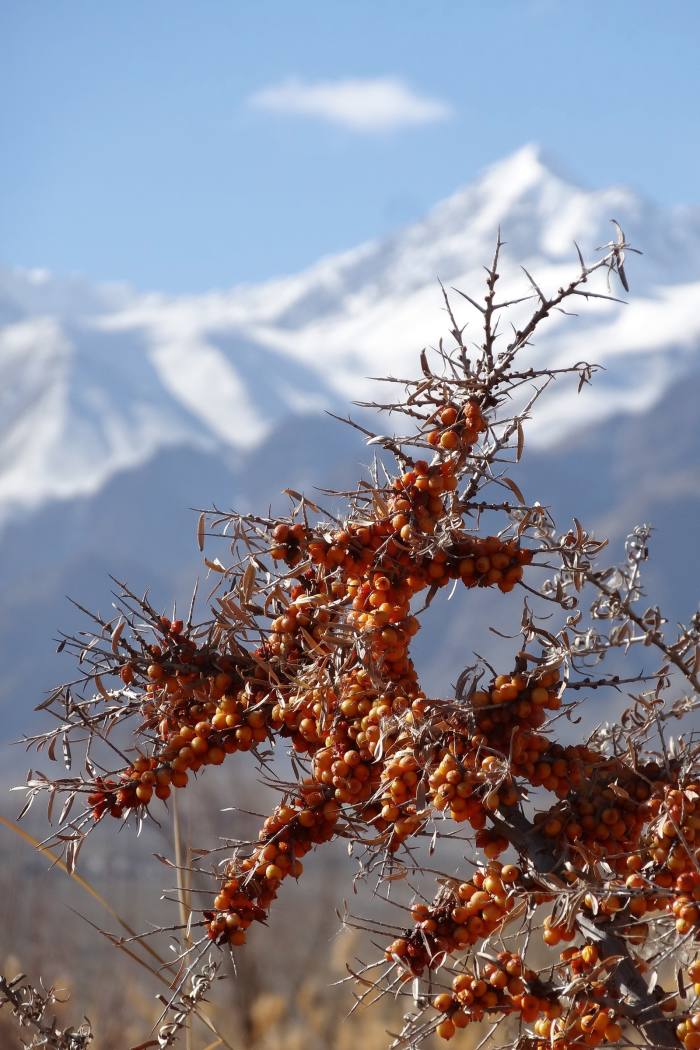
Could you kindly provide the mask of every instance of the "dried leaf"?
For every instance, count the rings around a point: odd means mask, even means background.
[[[243,574],[239,587],[239,591],[241,599],[243,605],[246,605],[251,597],[256,577],[256,566],[250,561]]]
[[[59,818],[59,825],[63,825],[72,808],[75,798],[75,792],[71,792],[63,805]]]
[[[64,764],[67,770],[70,770],[72,765],[72,758],[70,744],[67,733],[64,733],[62,737],[62,751]]]
[[[524,504],[525,502],[523,494],[517,484],[511,479],[506,476],[502,476],[499,480],[505,484],[514,494],[518,500],[520,504]]]
[[[94,679],[95,685],[97,689],[100,694],[105,700],[109,701],[110,697],[103,683],[99,674],[95,674]]]
[[[375,492],[373,492],[373,502],[377,516],[385,519],[389,514],[388,507],[384,500]]]
[[[686,993],[683,972],[680,966],[676,970],[676,978],[677,984],[678,994],[680,998],[685,999],[686,997]]]
[[[33,792],[31,792],[28,797],[17,818],[18,822],[25,815],[30,808],[36,798],[36,794]]]
[[[212,560],[205,558],[204,560],[205,564],[209,569],[218,573],[225,574],[227,570],[219,560],[218,558]]]
[[[125,622],[123,618],[120,618],[112,633],[111,640],[111,644],[112,652],[117,655],[119,643],[125,626]]]
[[[520,462],[524,448],[524,430],[519,420],[517,423],[517,441],[516,462]]]
[[[408,873],[407,869],[403,868],[399,870],[389,874],[385,874],[383,877],[384,880],[390,882],[403,880],[407,877]]]

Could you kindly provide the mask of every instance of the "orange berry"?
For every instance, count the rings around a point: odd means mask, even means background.
[[[440,1012],[445,1013],[450,1010],[453,1004],[452,996],[448,993],[440,993],[433,999],[433,1007]]]
[[[439,1036],[447,1041],[455,1035],[456,1027],[452,1020],[445,1018],[437,1027],[436,1031]]]

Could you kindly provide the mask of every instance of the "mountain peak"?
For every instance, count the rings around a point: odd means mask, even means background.
[[[159,297],[36,273],[0,269],[0,383],[4,394],[0,444],[0,522],[6,512],[99,489],[114,473],[131,470],[167,447],[222,448],[241,456],[291,416],[376,393],[363,376],[411,374],[416,352],[446,333],[438,281],[478,295],[499,227],[505,243],[501,261],[504,299],[528,294],[520,263],[524,263],[545,289],[556,288],[577,269],[574,240],[588,257],[611,236],[610,218],[614,216],[646,256],[630,260],[629,275],[634,292],[628,307],[597,301],[562,332],[560,314],[552,318],[530,356],[554,364],[593,358],[609,368],[594,405],[601,418],[653,402],[671,381],[697,367],[700,326],[695,305],[700,289],[700,222],[651,205],[624,188],[583,189],[565,175],[540,145],[530,142],[492,166],[413,225],[389,237],[322,260],[303,272],[273,281],[206,295]],[[557,391],[529,430],[547,443],[581,426],[584,399]],[[474,318],[458,303],[458,317],[471,324]]]
[[[515,178],[528,182],[533,182],[548,177],[560,177],[558,169],[558,162],[547,153],[543,146],[535,142],[525,144],[510,154],[487,167],[483,177],[488,179]]]
[[[510,154],[489,166],[485,171],[485,175],[518,176],[523,179],[532,181],[554,179],[575,188],[580,188],[580,182],[568,169],[558,156],[538,142],[528,142]]]

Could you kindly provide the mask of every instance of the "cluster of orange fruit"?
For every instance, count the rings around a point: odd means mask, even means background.
[[[450,818],[457,822],[468,821],[474,829],[482,829],[486,826],[488,797],[485,802],[477,792],[487,782],[481,774],[482,759],[476,748],[465,751],[458,756],[453,753],[456,747],[445,752],[436,768],[429,776],[430,800],[435,809],[449,814]],[[495,794],[497,808],[500,794],[497,790]]]
[[[629,856],[637,850],[643,828],[648,821],[650,813],[647,803],[652,793],[653,786],[661,774],[660,768],[653,762],[647,763],[642,770],[635,771],[616,758],[606,758],[587,749],[582,753],[580,749],[576,757],[581,762],[577,788],[551,810],[536,817],[537,824],[549,838],[558,838],[563,834],[569,841],[583,844],[592,856],[604,856],[609,864],[622,874]]]
[[[308,546],[308,530],[301,522],[290,525],[280,522],[271,532],[272,545],[270,553],[274,560],[282,560],[291,567],[295,566],[301,561]]]
[[[596,945],[591,943],[587,943],[580,947],[571,947],[563,950],[560,955],[561,962],[566,964],[572,976],[580,976],[591,971],[600,960],[600,954]]]
[[[600,999],[610,999],[610,990],[606,983],[609,973],[600,978],[594,978],[585,989],[574,995],[572,1003],[565,1005],[561,995],[561,988],[552,981],[557,968],[552,968],[549,981],[545,983],[532,969],[527,968],[520,953],[503,950],[498,955],[497,960],[485,963],[480,974],[460,973],[452,980],[452,991],[438,994],[431,1005],[443,1017],[437,1022],[436,1033],[447,1041],[460,1029],[475,1021],[481,1021],[487,1015],[519,1014],[523,1023],[532,1025],[537,1050],[555,1046],[560,1050],[582,1050],[586,1047],[618,1042],[624,1032],[613,1008],[601,1005]],[[580,948],[570,948],[561,953],[562,962],[576,978],[591,972],[600,959],[596,945],[587,944]]]
[[[162,638],[161,643],[147,646],[139,659],[134,655],[118,670],[125,685],[141,693],[142,732],[150,731],[154,736],[149,755],[141,755],[116,778],[97,779],[88,798],[95,821],[107,813],[119,818],[126,811],[149,803],[153,796],[166,801],[172,789],[186,787],[189,773],[196,773],[205,765],[220,765],[228,754],[240,750],[249,750],[266,738],[265,718],[253,683],[262,684],[263,672],[246,653],[234,657],[213,652],[208,645],[198,645],[183,629],[182,621],[161,617],[157,626]]]
[[[431,422],[435,429],[429,430],[426,437],[429,444],[449,452],[457,451],[470,452],[472,447],[479,439],[479,435],[488,429],[477,399],[469,399],[465,404],[460,406],[453,403],[447,403],[436,411]]]
[[[386,688],[380,693],[365,668],[359,668],[340,676],[333,690],[327,690],[322,701],[317,698],[311,708],[305,707],[305,719],[296,723],[307,743],[321,740],[314,753],[312,774],[307,788],[317,794],[316,802],[319,806],[331,797],[339,805],[353,806],[363,820],[385,835],[387,849],[396,850],[406,838],[415,834],[428,818],[429,809],[417,811],[415,802],[417,786],[423,772],[413,749],[411,728],[425,719],[430,707],[420,694],[413,701],[400,690]],[[475,874],[473,884],[464,884],[460,889],[462,903],[450,919],[441,914],[441,921],[451,921],[456,944],[465,936],[464,925],[474,940],[495,929],[508,909],[508,892],[497,878],[502,866],[496,865],[495,869]],[[488,857],[495,857],[508,847],[507,839],[484,828],[485,821],[474,820],[481,829],[478,843]],[[437,767],[442,770],[454,760],[449,748],[453,746],[454,739],[451,735]],[[258,880],[262,875],[257,848],[251,862],[245,861],[238,874],[256,867]],[[216,915],[210,926],[212,935],[219,937],[227,916]],[[473,801],[482,814],[490,803],[488,795]],[[472,889],[476,893],[483,884],[486,888],[472,901],[466,902]],[[374,759],[381,737],[383,746],[381,762]],[[257,885],[250,884],[258,907],[261,901]],[[506,865],[506,881],[512,881],[515,868]],[[439,808],[439,796],[431,791],[430,799]],[[488,772],[491,764],[487,757],[479,760]],[[321,715],[325,718],[325,737],[320,725]],[[462,917],[460,907],[467,910],[466,918]],[[443,929],[439,936],[444,938],[448,933]],[[436,782],[429,781],[432,790]]]
[[[645,781],[642,793],[652,794],[647,803],[641,803],[648,826],[637,838],[636,851],[611,858],[620,876],[619,888],[597,903],[603,912],[614,916],[627,937],[637,943],[643,943],[648,935],[648,919],[656,912],[670,913],[673,917],[677,933],[682,937],[692,936],[695,941],[700,940],[700,843],[696,843],[700,813],[700,785],[692,781],[683,789],[666,784],[660,767],[649,763],[644,767]],[[585,902],[591,908],[593,902],[589,899]]]
[[[649,807],[652,826],[648,850],[654,866],[654,880],[659,886],[672,885],[681,892],[687,892],[698,885],[698,866],[700,859],[700,784],[692,782],[683,787],[665,786],[662,796],[650,799]]]
[[[496,861],[491,861],[486,868],[476,871],[470,880],[456,885],[452,891],[442,890],[432,904],[415,904],[411,910],[415,926],[395,939],[385,950],[387,960],[399,960],[401,980],[409,980],[441,965],[446,955],[460,951],[484,939],[504,925],[515,902],[513,889],[521,874],[520,869],[511,864],[502,865]]]
[[[676,1033],[686,1050],[700,1050],[700,1012],[693,1012],[688,1019],[679,1023],[676,1028]]]
[[[327,791],[320,790],[316,782],[309,778],[300,788],[299,796],[292,802],[283,803],[266,819],[260,833],[259,842],[250,856],[229,865],[214,903],[214,910],[205,911],[209,937],[218,943],[239,946],[245,943],[245,931],[253,921],[264,921],[281,882],[288,877],[298,878],[303,871],[302,858],[314,847],[333,837],[341,808]]]
[[[686,1050],[700,1050],[700,1012],[694,1011],[677,1025],[676,1033]],[[689,977],[694,986],[695,995],[700,997],[700,958],[696,958],[690,965],[688,972]]]
[[[537,1020],[533,1026],[535,1034],[541,1038],[535,1044],[537,1050],[585,1050],[589,1047],[610,1043],[619,1043],[623,1035],[623,1028],[616,1018],[614,1009],[603,1007],[593,999],[582,998],[575,1003],[575,1017],[561,1018],[544,1017]]]
[[[525,967],[522,957],[517,952],[501,951],[496,961],[487,961],[479,974],[465,972],[453,977],[452,991],[438,994],[433,1001],[433,1007],[445,1017],[437,1023],[436,1032],[442,1038],[448,1040],[460,1029],[475,1021],[481,1021],[487,1015],[520,1013],[523,1023],[531,1024],[544,1016],[548,1021],[562,1015],[563,1007],[540,981],[534,971]]]
[[[663,767],[653,760],[631,766],[582,745],[564,747],[519,724],[531,717],[533,706],[517,708],[525,691],[557,710],[560,691],[556,672],[546,671],[522,680],[517,675],[496,677],[489,689],[471,694],[471,727],[447,737],[429,777],[431,805],[459,821],[469,819],[478,830],[477,845],[493,857],[509,845],[492,830],[484,830],[489,811],[513,804],[517,780],[549,790],[567,801],[535,816],[535,829],[553,841],[578,843],[592,859],[603,856],[616,874],[609,882],[609,892],[596,900],[594,913],[611,921],[611,928],[633,945],[643,944],[649,931],[641,918],[650,910],[665,910],[673,913],[678,934],[700,936],[700,844],[694,845],[700,822],[700,786],[690,782],[684,789],[669,786]],[[487,887],[496,899],[481,901],[483,872],[472,883],[460,886],[458,902],[440,895],[434,906],[415,905],[416,929],[396,939],[385,952],[410,976],[441,965],[445,957],[483,940],[506,923],[511,904],[529,891],[509,884],[506,907],[494,877],[496,865],[491,863]],[[534,1034],[565,1050],[619,1041],[621,1034],[619,1019],[593,999],[582,996],[573,1003],[574,1013],[561,1020],[556,1009],[543,1008],[534,1026]],[[599,957],[595,945],[567,948],[561,956],[576,977],[592,969]],[[447,1014],[436,1028],[446,1039],[471,1019],[461,1004],[443,996],[439,1000]],[[576,939],[577,922],[566,925],[549,917],[544,923],[543,940],[549,947]],[[690,1019],[679,1024],[678,1035],[693,1050],[698,1030]],[[660,1001],[662,1012],[672,1013],[678,1008],[674,996],[664,995]],[[509,1013],[512,1007],[499,1000],[489,1005],[493,1013]],[[592,990],[610,996],[605,980],[597,980]],[[690,970],[700,995],[700,963]],[[407,785],[393,789],[403,798],[410,793],[412,774]],[[484,722],[484,716],[503,712],[506,717]],[[499,786],[488,788],[491,774],[497,775]],[[594,902],[586,898],[583,906],[593,908]],[[486,906],[486,914],[472,911]]]
[[[560,672],[556,668],[527,675],[522,672],[497,676],[487,690],[475,690],[470,698],[471,706],[475,709],[477,730],[502,751],[500,744],[509,749],[515,728],[526,728],[539,729],[546,720],[548,711],[557,711],[561,706]]]
[[[566,948],[559,955],[567,980],[588,977],[585,985],[579,980],[579,989],[565,1018],[561,1013],[541,1017],[534,1023],[534,1033],[541,1039],[536,1043],[537,1050],[545,1050],[554,1046],[561,1050],[583,1050],[587,1047],[617,1042],[622,1038],[623,1029],[615,1010],[600,1001],[615,999],[615,992],[609,985],[609,977],[615,966],[615,959],[606,967],[597,946],[587,942],[581,946]]]

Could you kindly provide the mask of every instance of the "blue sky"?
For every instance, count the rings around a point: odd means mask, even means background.
[[[197,291],[288,272],[412,221],[487,165],[529,141],[539,142],[585,185],[625,182],[664,203],[700,203],[699,98],[700,4],[695,0],[585,0],[340,0],[4,0],[0,5],[0,261],[175,292]]]

